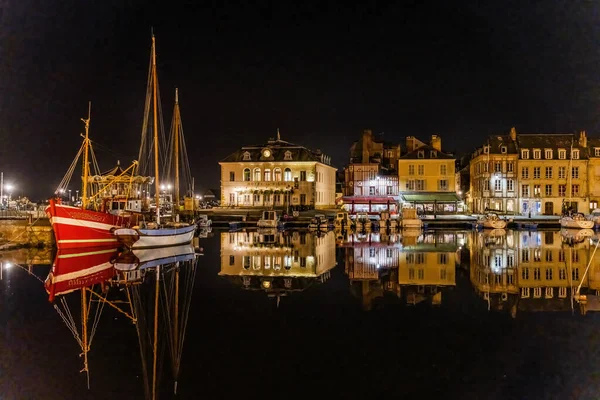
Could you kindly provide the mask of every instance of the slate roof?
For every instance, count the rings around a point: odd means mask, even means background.
[[[424,145],[400,157],[399,160],[424,159],[443,159],[454,160],[455,156],[451,154],[445,153],[436,149],[429,145]],[[422,157],[419,157],[419,153],[422,151],[423,152]],[[436,153],[436,157],[432,157],[432,152]]]
[[[325,162],[329,158],[319,151],[313,151],[305,147],[287,142],[282,140],[270,140],[264,144],[244,146],[238,150],[221,160],[221,162],[249,162],[266,161],[279,162],[302,161],[310,161],[324,163],[330,165],[330,162]],[[269,158],[263,157],[262,152],[266,148],[270,149],[272,154]],[[286,160],[285,155],[287,151],[291,152],[291,160]],[[243,159],[246,152],[250,155],[249,159]]]
[[[553,152],[552,159],[558,159],[558,149],[565,149],[570,150],[572,145],[574,149],[580,149],[580,158],[587,158],[588,150],[579,144],[579,135],[567,133],[518,133],[515,140],[511,139],[510,135],[490,135],[482,147],[478,148],[474,155],[475,156],[483,154],[483,146],[489,145],[489,154],[507,154],[520,155],[520,149],[528,149],[530,152],[530,159],[534,158],[531,152],[534,148],[542,150],[542,159],[545,159],[545,150],[550,148]],[[590,146],[590,140],[595,140],[587,138],[588,144],[588,149]],[[502,146],[506,146],[506,151],[502,152]],[[600,147],[599,141],[596,147]],[[571,157],[567,154],[567,158]]]

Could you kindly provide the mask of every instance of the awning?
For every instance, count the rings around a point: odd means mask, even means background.
[[[402,194],[404,201],[409,202],[458,202],[463,201],[454,193],[425,193],[421,194]]]
[[[358,204],[386,204],[388,203],[393,204],[398,201],[392,196],[344,196],[340,198],[344,203],[351,204],[351,203]]]

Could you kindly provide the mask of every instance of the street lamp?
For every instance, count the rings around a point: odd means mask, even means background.
[[[8,194],[7,201],[7,207],[11,206],[10,205],[11,198],[12,192],[14,188],[15,187],[11,184],[6,184],[4,187]]]

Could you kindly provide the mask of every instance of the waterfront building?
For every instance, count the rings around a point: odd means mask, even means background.
[[[350,164],[344,168],[344,177],[343,196],[340,202],[349,213],[363,212],[377,214],[385,210],[397,213],[398,195],[398,181],[397,162],[401,153],[400,145],[377,140],[369,129],[363,131],[361,139],[353,143],[350,150]]]
[[[485,144],[474,152],[471,162],[471,181],[470,192],[473,212],[480,213],[491,210],[503,213],[512,213],[524,215],[561,215],[565,209],[587,213],[592,204],[589,199],[590,188],[588,164],[589,155],[586,132],[582,132],[578,135],[570,134],[518,134],[513,127],[508,135],[494,135],[489,137]]]
[[[455,168],[456,160],[454,155],[442,151],[441,137],[432,134],[430,143],[426,144],[412,136],[406,137],[406,153],[398,159],[399,191],[403,207],[416,207],[420,213],[431,214],[456,213],[461,205],[461,201],[456,192],[456,179]]]
[[[236,208],[248,208],[313,209],[335,208],[336,178],[336,170],[331,164],[331,159],[319,150],[313,151],[305,147],[281,140],[278,129],[276,139],[270,139],[266,144],[244,146],[228,156],[219,163],[221,167],[221,206]]]
[[[519,189],[517,172],[518,152],[518,147],[515,128],[513,128],[509,135],[493,135],[488,138],[484,145],[475,151],[470,162],[470,183],[469,196],[470,200],[469,209],[476,213],[483,213],[487,210],[493,210],[510,213],[517,212],[518,193]]]

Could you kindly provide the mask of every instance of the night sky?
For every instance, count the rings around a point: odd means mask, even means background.
[[[443,149],[459,153],[470,152],[489,134],[508,131],[514,125],[518,132],[586,132],[597,137],[599,125],[600,30],[599,3],[576,1],[524,2],[520,1],[402,2],[387,6],[380,2],[348,7],[327,1],[314,5],[302,2],[292,7],[282,2],[256,2],[252,6],[222,1],[203,8],[191,2],[147,2],[127,0],[62,1],[0,0],[0,170],[4,172],[5,183],[14,183],[17,195],[26,195],[35,200],[50,197],[79,149],[88,100],[92,100],[91,138],[101,146],[96,149],[103,170],[112,167],[118,158],[126,166],[138,155],[152,26],[157,40],[159,79],[166,125],[171,121],[174,88],[179,87],[182,119],[197,192],[219,187],[219,161],[242,145],[263,143],[280,128],[282,139],[326,152],[340,169],[348,162],[350,146],[366,127],[382,134],[384,141],[401,142],[411,134],[427,141],[431,134],[441,135]],[[78,190],[79,179],[73,178],[71,187]]]

